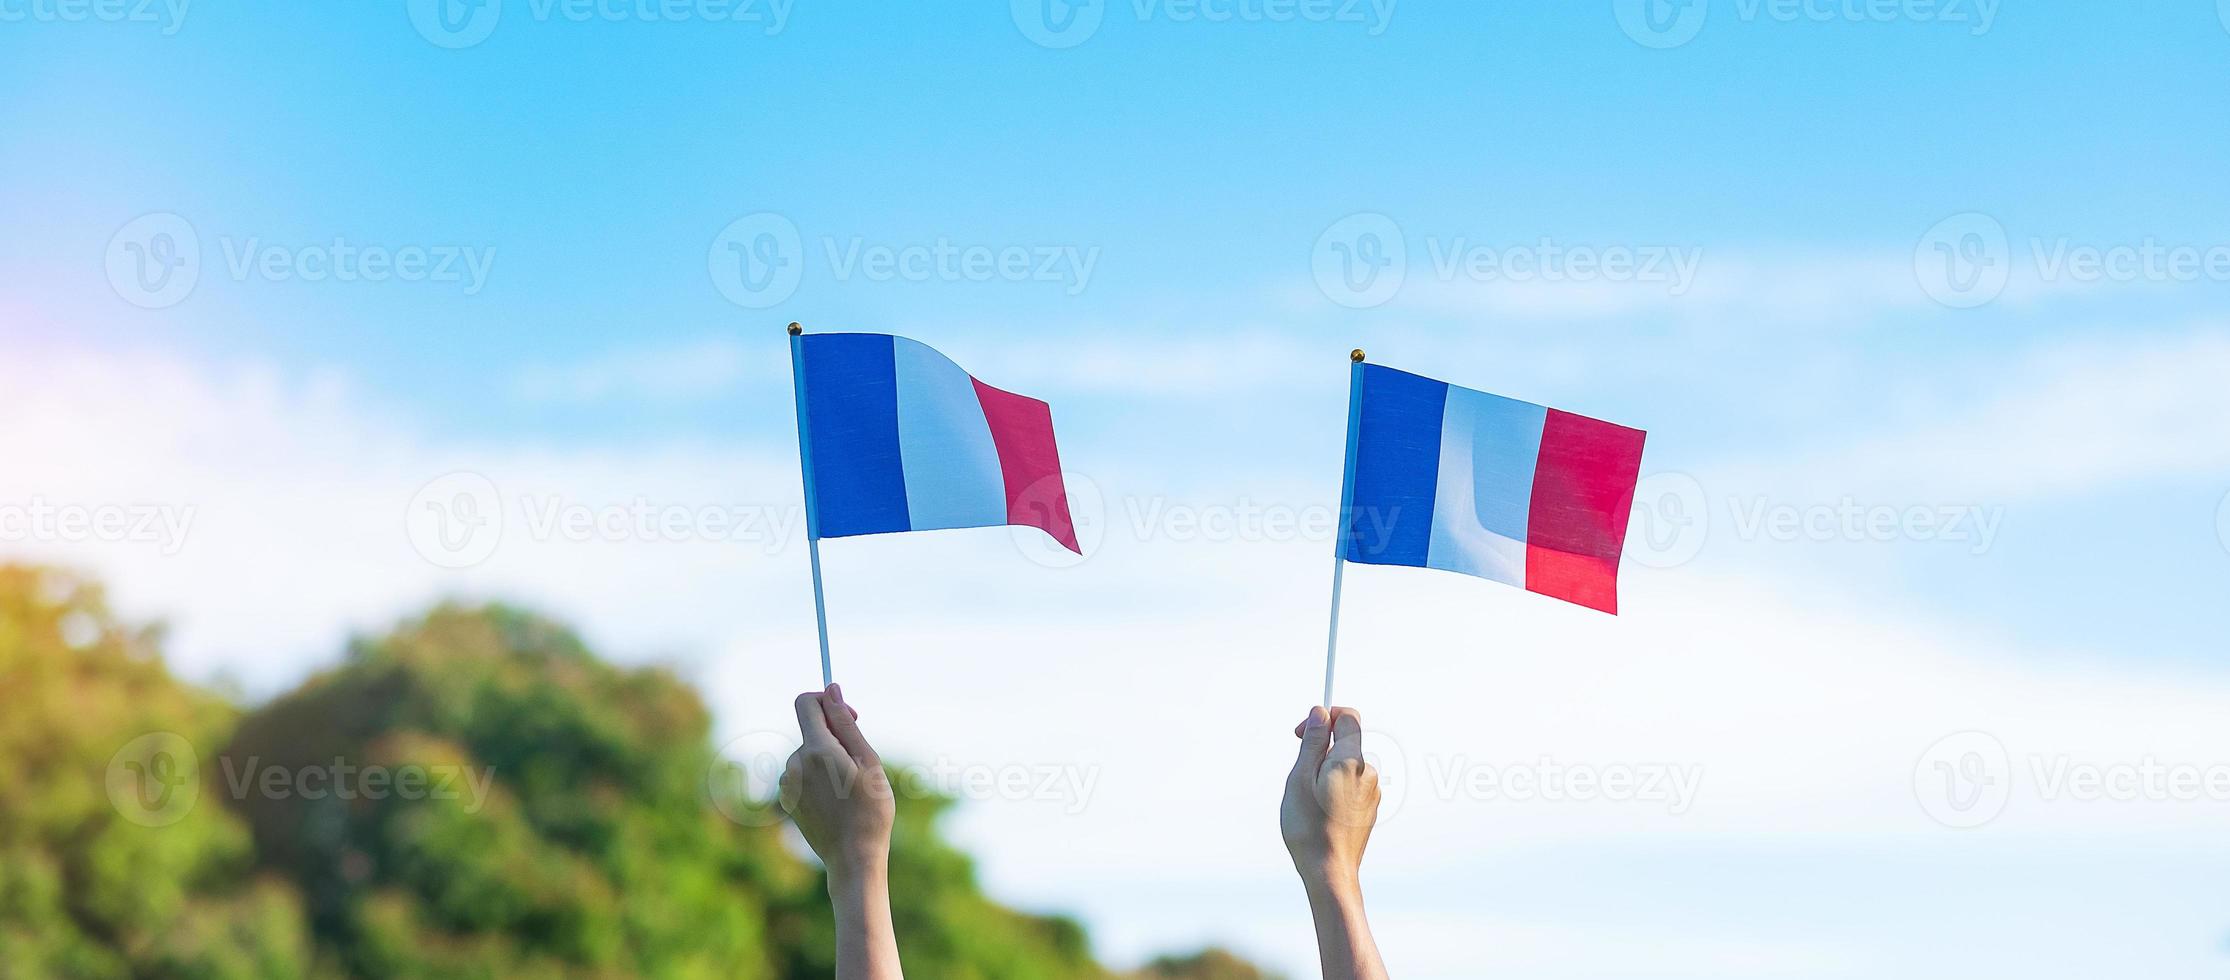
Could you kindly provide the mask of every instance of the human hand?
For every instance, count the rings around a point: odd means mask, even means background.
[[[1376,818],[1381,797],[1377,770],[1362,759],[1360,715],[1353,708],[1315,708],[1294,732],[1302,740],[1298,758],[1287,779],[1280,814],[1281,833],[1298,871],[1309,888],[1344,891],[1359,888],[1359,868]]]
[[[887,868],[891,833],[895,815],[894,795],[883,766],[857,724],[857,713],[844,702],[840,686],[831,684],[825,691],[800,694],[794,702],[803,743],[789,758],[780,782],[780,802],[827,870],[832,891],[880,878]]]

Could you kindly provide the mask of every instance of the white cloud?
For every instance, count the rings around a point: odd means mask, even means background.
[[[2219,474],[2230,469],[2230,442],[2221,438],[2222,421],[2230,415],[2230,333],[2212,325],[2169,336],[2133,334],[2126,342],[2093,341],[2052,348],[2024,359],[1977,359],[1973,375],[1960,381],[1983,395],[1959,403],[1936,398],[1886,422],[1891,428],[1861,442],[1790,460],[1740,466],[1745,478],[1808,488],[1813,495],[1829,498],[1856,490],[1896,487],[1942,501],[2000,501],[2085,493],[2143,481]]]
[[[348,628],[375,628],[446,593],[514,597],[546,604],[617,640],[656,648],[704,640],[703,618],[677,606],[703,596],[629,586],[652,578],[731,586],[743,599],[720,602],[724,616],[743,612],[767,571],[754,558],[773,543],[757,540],[667,542],[622,526],[617,543],[597,528],[579,545],[554,532],[537,541],[532,523],[581,509],[594,515],[646,504],[661,521],[673,510],[753,510],[774,521],[798,505],[794,462],[744,446],[659,445],[610,450],[432,444],[330,378],[295,380],[259,367],[207,368],[156,355],[71,355],[0,365],[0,382],[18,409],[0,417],[0,453],[17,462],[0,473],[0,496],[14,504],[86,508],[154,505],[192,514],[190,534],[173,555],[153,545],[38,532],[8,544],[9,553],[88,566],[111,577],[127,610],[174,619],[178,661],[192,674],[223,665],[260,690],[293,681],[307,664],[331,659]],[[459,571],[436,567],[415,550],[405,523],[417,493],[434,479],[459,470],[484,475],[500,489],[505,515],[501,546],[485,564]]]
[[[1685,272],[1670,258],[1649,274],[1614,278],[1591,274],[1561,279],[1468,276],[1461,267],[1442,270],[1426,256],[1410,254],[1403,287],[1385,310],[1464,317],[1489,316],[1500,327],[1544,327],[1639,316],[1656,317],[1709,333],[1738,334],[1759,330],[1816,329],[1865,325],[1887,315],[1950,312],[1921,287],[1912,252],[1889,249],[1835,251],[1797,248],[1776,252],[1686,244],[1663,247],[1693,269]],[[2003,288],[1989,296],[1994,305],[2023,311],[2055,299],[2098,292],[2116,285],[2049,276],[2033,265],[2015,264]],[[1286,289],[1287,304],[1297,309],[1328,310],[1324,295],[1304,282]]]

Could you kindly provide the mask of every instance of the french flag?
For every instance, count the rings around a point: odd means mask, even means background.
[[[1614,614],[1617,609],[1617,573],[1645,438],[1645,432],[1372,364],[1359,364],[1350,423],[1350,465],[1343,555],[1348,561],[1442,569],[1482,577]]]
[[[799,383],[807,444],[806,487],[813,537],[837,537],[906,531],[1024,524],[1041,528],[1069,550],[1081,554],[1070,514],[1049,407],[1047,403],[985,385],[931,347],[909,339],[881,334],[826,333],[801,336]]]

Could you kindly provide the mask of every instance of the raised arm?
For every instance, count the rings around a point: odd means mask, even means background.
[[[1310,901],[1324,980],[1388,980],[1365,914],[1358,872],[1381,801],[1377,773],[1362,757],[1360,715],[1351,708],[1332,709],[1315,708],[1295,731],[1301,740],[1299,756],[1287,779],[1280,815],[1281,831]]]
[[[832,684],[826,691],[801,694],[794,702],[804,744],[789,758],[781,783],[781,802],[826,869],[837,934],[836,980],[903,980],[891,916],[887,873],[891,833],[895,815],[893,794],[885,770],[857,724],[857,713],[844,702],[840,687]]]

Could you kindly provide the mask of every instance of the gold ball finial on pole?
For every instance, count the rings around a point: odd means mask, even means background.
[[[787,329],[788,334],[795,336],[802,334],[802,327],[800,323],[793,321],[788,324]]]
[[[1351,351],[1350,358],[1352,362],[1360,363],[1365,361],[1365,351],[1359,347]]]

